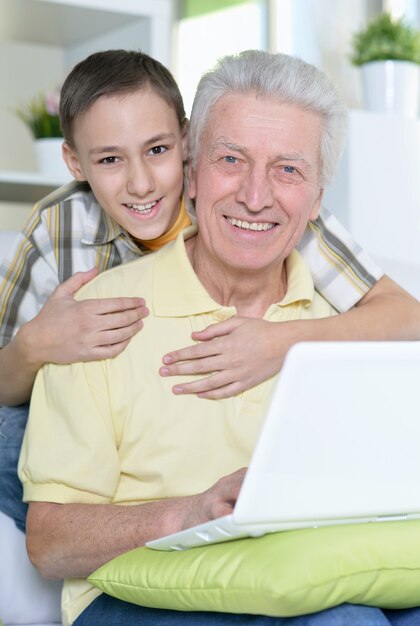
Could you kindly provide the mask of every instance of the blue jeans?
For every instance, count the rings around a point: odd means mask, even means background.
[[[24,433],[28,417],[29,408],[29,404],[25,404],[20,406],[10,407],[0,405],[0,511],[12,518],[19,529],[25,532],[26,524],[27,504],[22,501],[23,494],[22,485],[17,474],[17,466]]]
[[[310,615],[289,618],[205,612],[185,612],[146,608],[119,600],[102,593],[76,620],[72,626],[91,626],[97,624],[103,626],[240,626],[393,626],[420,626],[420,609],[412,609],[397,611],[383,611],[379,609],[364,606],[345,604]]]

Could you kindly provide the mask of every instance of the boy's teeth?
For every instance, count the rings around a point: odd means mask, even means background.
[[[251,223],[234,218],[230,217],[226,217],[227,221],[233,225],[246,230],[260,231],[264,231],[272,229],[275,225],[274,223],[258,222],[253,222]]]
[[[141,212],[150,211],[157,203],[157,201],[155,201],[150,203],[142,205],[140,204],[126,204],[127,207],[133,210]]]

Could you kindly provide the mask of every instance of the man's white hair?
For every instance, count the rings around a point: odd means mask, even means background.
[[[280,101],[293,104],[319,115],[322,121],[322,131],[320,151],[321,165],[321,183],[323,187],[332,181],[339,162],[344,144],[347,122],[347,110],[334,85],[324,72],[298,58],[278,53],[272,53],[256,50],[248,50],[239,54],[223,57],[215,67],[204,74],[199,82],[191,113],[189,128],[189,144],[191,164],[195,167],[199,154],[202,135],[215,103],[222,97],[231,93],[242,94],[249,94],[276,99]]]

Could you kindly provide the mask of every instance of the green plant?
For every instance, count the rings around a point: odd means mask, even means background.
[[[62,137],[62,133],[60,128],[59,113],[59,97],[57,92],[49,92],[46,94],[39,94],[27,103],[26,107],[20,107],[15,110],[16,115],[28,126],[32,134],[35,139],[58,137]]]
[[[420,64],[420,31],[404,22],[403,18],[399,19],[393,19],[389,13],[382,13],[367,24],[366,28],[354,34],[352,41],[353,51],[351,57],[352,63],[357,66],[373,61],[388,60],[394,60],[409,61]]]

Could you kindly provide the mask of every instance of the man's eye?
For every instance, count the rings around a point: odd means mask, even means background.
[[[296,173],[296,168],[293,166],[291,166],[287,165],[289,166],[284,166],[283,168],[286,173],[288,173],[292,174]]]
[[[230,156],[225,156],[224,159],[227,163],[233,163],[233,164],[237,162],[237,161],[236,157],[229,155]]]
[[[165,146],[159,145],[161,146],[154,146],[154,147],[150,149],[150,153],[154,155],[162,154],[166,152],[168,148]]]

